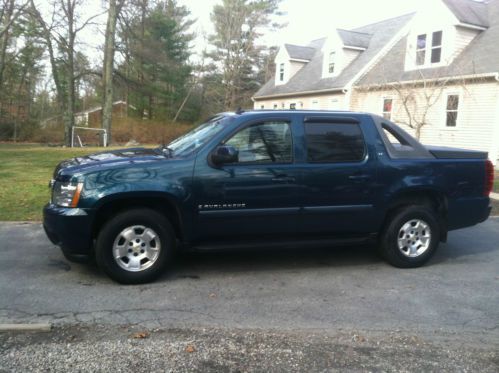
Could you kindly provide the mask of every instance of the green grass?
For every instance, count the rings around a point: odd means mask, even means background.
[[[104,150],[101,148],[89,148],[79,149],[47,147],[38,145],[16,144],[0,144],[0,221],[36,221],[42,219],[42,208],[49,199],[49,190],[48,185],[55,167],[62,160],[76,156]]]

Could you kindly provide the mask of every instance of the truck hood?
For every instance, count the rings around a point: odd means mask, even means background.
[[[141,163],[148,163],[166,160],[166,159],[170,158],[159,149],[133,148],[121,149],[110,151],[106,151],[69,159],[59,163],[55,169],[53,177],[55,179],[63,175],[70,175],[91,169],[100,168],[98,169],[114,167],[118,165],[125,165]]]

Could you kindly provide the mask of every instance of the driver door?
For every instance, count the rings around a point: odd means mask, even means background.
[[[296,231],[299,211],[298,194],[298,172],[293,163],[293,146],[290,121],[262,121],[245,126],[221,144],[234,147],[240,153],[237,162],[214,166],[209,159],[197,161],[194,175],[194,186],[197,211],[198,239],[203,240],[221,240],[233,238],[240,238],[256,239],[268,236],[273,238],[279,235],[287,235]]]

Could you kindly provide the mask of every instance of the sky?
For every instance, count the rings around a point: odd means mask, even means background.
[[[341,28],[350,29],[389,18],[412,12],[422,3],[432,3],[440,0],[282,0],[279,10],[285,13],[278,21],[287,25],[273,33],[266,34],[260,42],[268,46],[281,45],[285,43],[305,45],[310,41],[328,35],[334,28]],[[197,20],[192,29],[197,36],[192,45],[194,53],[201,54],[205,47],[206,40],[204,36],[213,32],[210,19],[210,14],[214,5],[221,2],[221,0],[178,0],[179,4],[184,5],[192,12],[192,18]],[[103,35],[91,27],[81,33],[81,44],[92,62],[100,64],[101,55],[100,46],[103,42]],[[85,0],[85,9],[82,10],[81,19],[85,18],[102,11],[103,0]],[[105,15],[100,19],[105,26]],[[40,4],[44,4],[44,0],[38,0]]]
[[[287,13],[279,20],[287,24],[285,27],[271,34],[266,35],[262,41],[268,46],[286,43],[302,45],[306,45],[310,41],[325,36],[336,28],[344,28],[348,29],[368,24],[414,11],[422,3],[432,3],[440,0],[282,0],[279,10]],[[210,24],[210,13],[214,5],[220,2],[220,0],[179,0],[179,3],[187,6],[197,20],[195,31],[199,34],[212,32],[212,28]],[[204,39],[199,35],[195,41],[194,50],[199,51],[203,50]]]

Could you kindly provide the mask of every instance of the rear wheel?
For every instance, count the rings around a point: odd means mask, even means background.
[[[391,264],[397,267],[406,268],[411,268],[418,267],[424,264],[432,257],[438,246],[440,239],[440,227],[437,216],[435,211],[428,207],[415,205],[402,207],[392,215],[388,223],[381,236],[380,245],[380,251],[383,257]]]
[[[168,263],[175,246],[175,237],[174,232],[167,218],[161,214],[151,209],[133,209],[121,213],[107,222],[99,233],[96,244],[96,259],[100,268],[113,279],[121,283],[134,284],[149,282],[157,278],[164,270]]]

